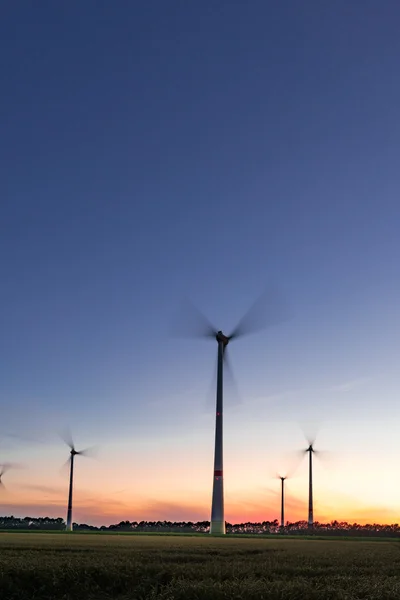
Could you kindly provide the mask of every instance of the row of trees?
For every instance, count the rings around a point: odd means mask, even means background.
[[[0,517],[0,529],[33,529],[56,530],[62,530],[65,526],[65,522],[63,518],[40,517],[25,517],[21,518],[12,516]]]
[[[239,534],[273,534],[280,533],[293,535],[297,534],[302,535],[310,533],[316,535],[353,535],[360,536],[364,535],[395,536],[400,536],[400,526],[396,524],[387,525],[374,523],[363,525],[334,520],[329,523],[323,523],[315,522],[312,530],[308,526],[307,521],[287,522],[284,529],[280,528],[278,520],[256,523],[250,522],[235,524],[226,523],[226,533]],[[80,524],[74,523],[74,530],[81,530],[125,532],[162,532],[205,533],[209,531],[210,521],[188,522],[156,521],[126,521],[116,524],[98,527],[86,524]],[[0,530],[65,530],[65,522],[63,518],[40,517],[26,517],[22,518],[11,516],[7,517],[0,517]]]

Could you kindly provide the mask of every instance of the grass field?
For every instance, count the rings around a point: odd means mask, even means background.
[[[59,534],[26,534],[0,533],[0,598],[6,600],[86,600],[135,600],[254,599],[342,600],[369,599],[373,600],[400,599],[400,542],[357,541],[229,538],[162,536]]]

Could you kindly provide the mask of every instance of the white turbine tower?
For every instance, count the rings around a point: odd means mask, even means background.
[[[73,503],[73,490],[74,470],[74,466],[75,456],[91,456],[93,453],[93,449],[89,448],[79,451],[76,450],[71,434],[69,433],[62,436],[65,442],[70,449],[70,456],[65,464],[69,466],[69,482],[68,501],[67,512],[66,527],[66,531],[72,531],[73,529],[72,515]]]
[[[309,491],[308,514],[308,525],[311,529],[314,523],[313,500],[313,455],[315,451],[313,447],[313,443],[310,443],[308,447],[304,452],[309,454]]]
[[[225,335],[221,330],[217,330],[200,311],[192,306],[192,314],[197,313],[197,318],[201,326],[201,336],[215,339],[218,345],[217,362],[217,376],[214,455],[213,483],[210,528],[210,535],[222,535],[226,533],[225,525],[224,502],[223,437],[223,378],[224,366],[227,361],[227,347],[231,340],[260,330],[268,326],[280,322],[285,319],[286,315],[283,310],[282,300],[271,294],[263,294],[242,318],[229,336]],[[265,318],[267,304],[269,316]]]
[[[308,454],[308,475],[309,473],[308,482],[308,527],[313,529],[314,523],[314,513],[313,490],[313,459],[314,455],[318,456],[320,459],[329,457],[329,452],[326,451],[316,450],[314,446],[315,442],[315,438],[313,439],[307,439],[308,447],[301,451],[301,454]]]
[[[278,476],[281,482],[281,511],[280,526],[282,530],[284,529],[285,525],[285,481],[287,478],[287,476]]]

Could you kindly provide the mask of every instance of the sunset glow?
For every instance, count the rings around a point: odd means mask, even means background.
[[[67,517],[68,471],[59,471],[70,455],[58,432],[70,427],[77,449],[98,445],[97,458],[76,457],[73,520],[104,525],[125,520],[209,520],[214,471],[224,477],[225,518],[229,522],[274,520],[280,518],[279,473],[290,474],[286,484],[286,518],[291,521],[307,519],[307,460],[299,454],[315,438],[316,449],[314,481],[315,521],[400,522],[400,364],[400,244],[399,111],[400,101],[398,9],[397,3],[269,2],[251,2],[179,2],[171,8],[168,2],[88,3],[5,3],[0,39],[4,85],[1,131],[0,190],[0,461],[20,464],[5,474],[0,495],[0,514]],[[232,366],[225,369],[223,410],[216,403],[217,338]],[[243,335],[229,337],[265,289],[258,322]],[[224,464],[213,465],[216,411],[223,413]],[[213,518],[223,529],[223,515]]]

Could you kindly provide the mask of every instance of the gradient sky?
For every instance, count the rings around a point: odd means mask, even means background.
[[[100,444],[98,459],[77,462],[74,519],[94,523],[108,523],[126,519],[209,519],[213,464],[214,410],[209,401],[217,350],[211,341],[171,338],[170,331],[183,298],[190,297],[213,322],[228,332],[266,285],[274,285],[290,304],[290,320],[231,345],[230,356],[239,392],[227,387],[225,419],[225,477],[226,519],[232,522],[279,517],[278,471],[296,466],[296,450],[306,445],[302,429],[318,433],[316,446],[330,451],[330,459],[315,466],[315,518],[397,522],[400,509],[399,439],[400,157],[399,3],[395,0],[353,2],[183,1],[31,3],[24,1],[3,3],[0,22],[0,276],[0,342],[1,460],[22,462],[26,468],[7,472],[0,504],[2,514],[65,516],[67,474],[59,471],[69,452],[56,433],[70,425],[78,447]],[[289,519],[306,518],[307,475],[305,459],[287,485]]]

